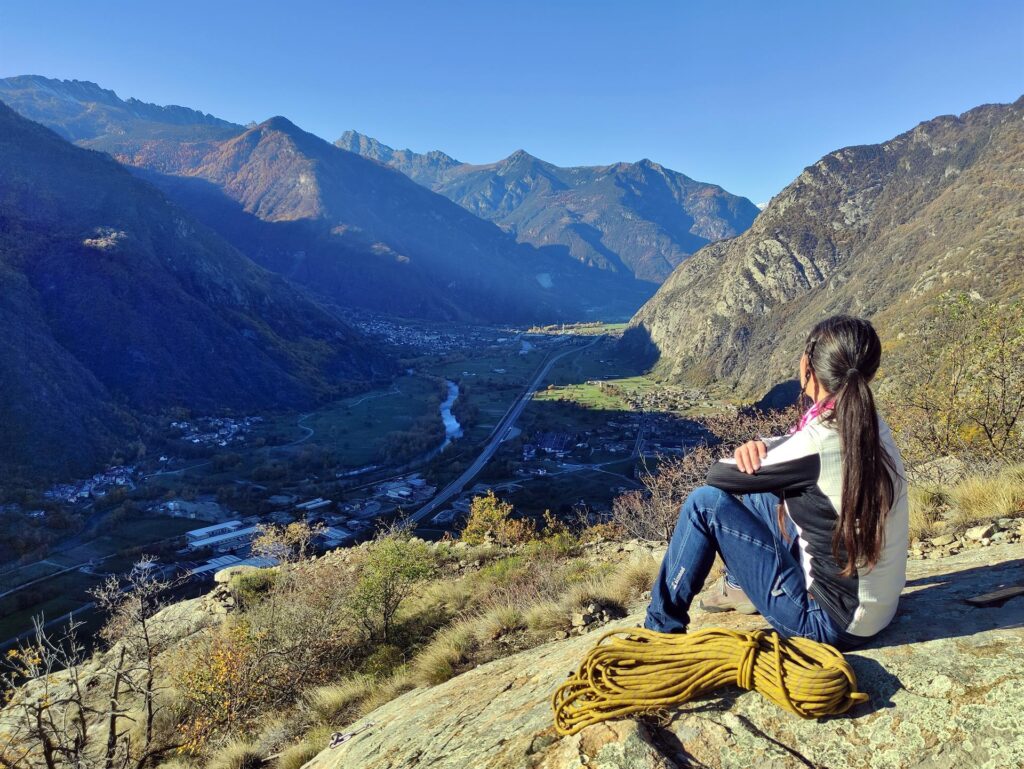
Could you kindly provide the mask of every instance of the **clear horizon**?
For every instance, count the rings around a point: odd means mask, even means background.
[[[556,165],[602,165],[645,158],[763,204],[821,156],[840,147],[884,141],[938,115],[957,114],[984,103],[1015,101],[1024,91],[1024,5],[1005,1],[827,5],[799,2],[780,7],[744,2],[730,6],[652,2],[628,9],[606,2],[522,3],[513,10],[449,2],[427,6],[403,1],[374,6],[312,2],[293,4],[291,17],[280,17],[279,6],[264,2],[248,3],[243,14],[232,8],[206,8],[191,0],[176,5],[173,14],[120,1],[88,6],[59,1],[41,12],[26,5],[6,8],[0,35],[0,73],[93,81],[125,98],[186,106],[243,124],[281,115],[330,142],[351,128],[398,149],[441,150],[463,162],[492,163],[520,148]]]

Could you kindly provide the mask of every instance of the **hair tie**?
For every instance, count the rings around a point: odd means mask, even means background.
[[[849,377],[854,374],[859,374],[861,373],[858,368],[854,367],[849,367],[846,373],[846,376]]]

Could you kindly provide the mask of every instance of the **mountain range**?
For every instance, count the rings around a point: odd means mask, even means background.
[[[980,106],[961,115],[936,117],[882,144],[847,147],[830,153],[808,167],[770,203],[748,231],[736,238],[707,246],[681,264],[632,320],[623,343],[656,358],[656,368],[667,377],[696,383],[719,382],[743,397],[764,394],[774,383],[793,377],[807,332],[819,319],[839,312],[871,317],[890,346],[922,319],[932,301],[943,291],[962,290],[993,300],[1024,296],[1024,177],[1024,97],[1011,104]]]
[[[172,408],[251,411],[268,408],[299,408],[358,389],[391,372],[393,365],[363,341],[362,337],[280,277],[259,266],[104,153],[81,149],[0,103],[0,409],[0,468],[44,469],[65,476],[90,468],[133,432],[135,416]]]
[[[336,145],[396,168],[417,182],[449,198],[477,216],[495,222],[522,242],[541,247],[557,244],[566,247],[573,258],[587,265],[659,285],[683,259],[710,242],[733,237],[748,229],[760,211],[749,199],[730,194],[717,185],[699,182],[649,160],[592,167],[559,167],[519,150],[503,160],[485,165],[464,164],[439,151],[420,154],[407,150],[395,150],[370,137],[349,130],[336,141]]]
[[[583,319],[612,315],[627,317],[654,291],[654,286],[625,273],[587,268],[560,242],[538,247],[517,241],[514,236],[382,164],[332,145],[279,117],[246,128],[192,110],[126,101],[92,83],[25,76],[0,80],[0,100],[82,146],[104,150],[138,172],[260,264],[306,286],[329,302],[411,317],[506,322],[527,322]]]
[[[741,397],[757,397],[792,374],[807,330],[820,318],[840,311],[873,318],[890,347],[941,292],[956,288],[994,299],[1024,295],[1024,237],[1020,169],[1024,164],[1024,100],[932,119],[882,144],[841,148],[808,167],[760,213],[746,200],[649,162],[563,169],[519,151],[499,163],[475,167],[438,152],[417,155],[349,131],[334,146],[280,117],[243,127],[197,111],[124,100],[94,84],[28,76],[0,80],[0,139],[0,419],[0,468],[41,468],[66,476],[94,464],[138,431],[138,419],[178,406],[201,411],[303,408],[390,375],[393,366],[339,318],[338,308],[359,308],[405,317],[517,323],[633,316],[622,344],[653,359],[657,374],[699,385],[718,382]]]

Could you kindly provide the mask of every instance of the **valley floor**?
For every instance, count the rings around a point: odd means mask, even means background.
[[[493,487],[522,513],[539,519],[546,509],[563,516],[607,512],[615,495],[639,487],[634,470],[659,456],[682,453],[704,436],[689,418],[721,406],[705,394],[657,383],[620,354],[617,342],[623,324],[521,329],[403,323],[364,319],[362,329],[403,362],[404,373],[384,387],[331,403],[313,412],[209,416],[171,419],[163,433],[150,438],[151,451],[133,466],[39,492],[39,525],[44,525],[57,509],[85,520],[78,532],[0,571],[0,643],[8,644],[31,631],[32,616],[54,624],[72,614],[88,617],[91,601],[87,592],[111,574],[123,572],[144,552],[155,555],[168,573],[193,571],[218,559],[246,559],[251,537],[223,542],[206,549],[185,546],[184,534],[207,526],[236,524],[237,531],[304,518],[325,525],[327,547],[370,537],[379,523],[399,517],[411,517],[423,535],[432,538],[459,526],[473,496]],[[439,410],[448,381],[460,390],[451,410],[463,435],[437,454],[445,434]]]

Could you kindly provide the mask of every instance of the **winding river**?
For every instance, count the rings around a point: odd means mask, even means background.
[[[449,445],[454,440],[462,437],[463,433],[462,427],[452,413],[451,409],[459,394],[458,384],[450,380],[446,380],[448,391],[447,397],[440,405],[440,411],[445,429],[445,438],[442,444],[436,451],[441,451]]]

